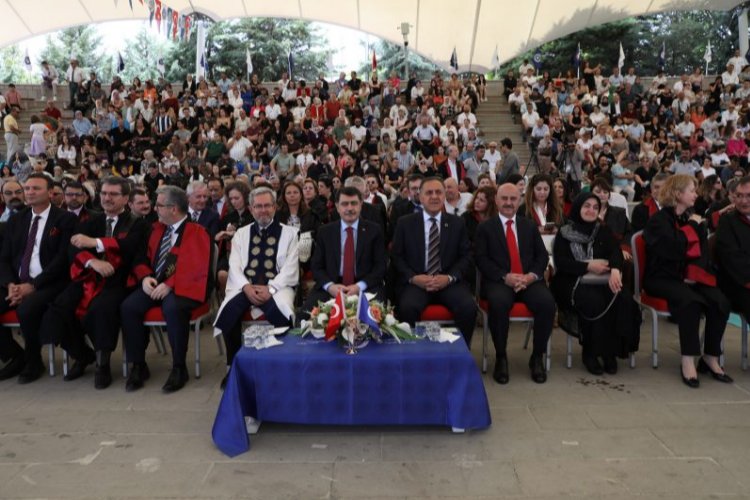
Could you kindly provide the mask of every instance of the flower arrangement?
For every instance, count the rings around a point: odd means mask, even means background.
[[[360,293],[359,296],[339,294],[336,298],[325,302],[321,302],[311,311],[310,320],[302,322],[299,334],[303,336],[310,334],[318,338],[324,338],[329,341],[336,339],[341,343],[347,345],[351,348],[364,346],[371,339],[380,344],[385,336],[389,336],[399,343],[403,340],[410,340],[418,338],[411,331],[410,326],[406,323],[399,323],[394,316],[393,307],[386,306],[382,302],[374,300],[370,301],[375,295]]]

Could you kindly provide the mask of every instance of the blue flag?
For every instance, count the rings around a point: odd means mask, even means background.
[[[576,51],[573,56],[572,63],[573,61],[573,65],[576,69],[580,68],[581,62],[581,52],[580,43],[578,43]]]
[[[533,59],[533,63],[537,72],[541,69],[542,65],[543,56],[541,51],[540,48],[537,48],[534,54]]]
[[[382,332],[377,322],[371,314],[370,309],[369,302],[365,293],[361,292],[358,307],[357,317],[360,322],[368,326],[372,330],[372,334],[377,337],[382,337]]]
[[[294,59],[291,51],[290,49],[288,56],[288,75],[290,80],[292,80],[293,79],[292,74],[293,76],[294,66]]]
[[[450,60],[450,66],[456,71],[458,71],[458,65],[456,48],[454,47]]]
[[[122,56],[120,52],[118,50],[117,69],[118,73],[122,72],[125,68],[125,64]]]
[[[665,67],[666,63],[666,55],[665,42],[663,42],[663,45],[661,50],[659,53],[658,65],[661,71],[662,70],[663,71]]]

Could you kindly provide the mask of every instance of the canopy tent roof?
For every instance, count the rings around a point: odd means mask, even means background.
[[[163,4],[184,14],[199,12],[217,20],[245,17],[267,17],[298,18],[329,23],[360,30],[399,44],[404,42],[400,27],[403,22],[410,23],[409,48],[447,68],[451,54],[455,47],[460,71],[489,69],[496,46],[501,62],[543,43],[591,26],[634,16],[669,10],[728,10],[742,4],[742,0],[590,0],[351,0],[276,0],[264,2],[249,0],[163,0]],[[132,0],[132,13],[127,1],[99,0],[5,0],[0,3],[0,19],[4,20],[0,38],[1,47],[35,36],[72,26],[110,21],[148,18],[148,8],[137,0]]]

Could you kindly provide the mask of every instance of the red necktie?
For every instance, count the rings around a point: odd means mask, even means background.
[[[355,257],[354,239],[352,227],[346,227],[346,238],[344,247],[343,266],[343,275],[342,277],[343,285],[347,286],[353,284],[355,279],[354,265]]]
[[[510,259],[511,273],[519,274],[523,274],[523,269],[516,239],[512,226],[514,221],[509,219],[506,223],[506,238]]]

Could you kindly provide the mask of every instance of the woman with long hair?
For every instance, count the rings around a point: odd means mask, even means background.
[[[538,174],[533,176],[526,190],[524,203],[519,209],[519,213],[524,216],[535,221],[540,231],[543,236],[548,235],[553,236],[563,223],[563,212],[561,204],[553,187],[554,181],[552,177],[546,174]]]
[[[706,177],[701,181],[697,191],[697,198],[695,202],[693,212],[704,218],[708,210],[713,204],[721,201],[724,197],[724,191],[721,179],[717,175],[713,174]]]
[[[229,255],[231,247],[231,240],[238,229],[247,225],[253,222],[253,218],[249,208],[249,199],[250,187],[245,182],[232,182],[226,186],[225,193],[227,200],[230,205],[230,209],[226,216],[221,220],[219,230],[215,237],[215,240],[219,246],[219,250],[217,266],[217,288],[219,293],[222,297],[225,289],[228,276],[229,259]]]

